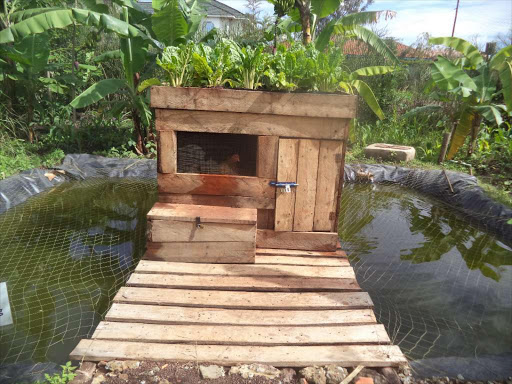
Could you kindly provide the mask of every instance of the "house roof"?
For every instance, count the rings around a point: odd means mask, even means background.
[[[210,0],[206,5],[206,12],[207,16],[216,16],[234,18],[245,18],[245,15],[237,10],[227,5],[216,0]],[[153,13],[152,3],[149,1],[138,1],[138,3],[145,11],[149,13]]]
[[[458,56],[456,51],[455,53],[447,49],[437,49],[429,48],[431,49],[424,48],[426,49],[415,48],[395,41],[395,53],[398,58],[405,59],[420,59],[435,60],[438,55],[449,56]],[[349,40],[345,42],[343,49],[344,55],[362,56],[370,53],[370,48],[366,43],[358,40]]]

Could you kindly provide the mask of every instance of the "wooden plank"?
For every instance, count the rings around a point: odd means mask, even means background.
[[[332,364],[345,367],[351,367],[362,365],[369,367],[383,367],[400,365],[408,362],[397,346],[387,345],[352,345],[330,346],[239,346],[168,344],[99,340],[81,340],[70,355],[70,360],[103,361],[108,361],[116,359],[126,359],[142,361],[195,362],[207,362],[218,365],[233,366],[239,364],[256,363],[267,364],[277,367],[300,367],[316,365],[321,366]]]
[[[307,117],[285,116],[266,114],[236,113],[226,112],[195,111],[162,109],[156,109],[156,130],[161,131],[168,130],[177,131],[223,133],[259,135],[270,136],[341,140],[345,140],[345,125],[349,125],[349,119],[338,119],[318,117]]]
[[[347,257],[346,253],[340,249],[338,249],[335,251],[315,251],[301,250],[281,249],[257,248],[255,252],[259,255],[271,255],[284,256],[307,257],[311,256],[316,257],[332,257],[336,258]]]
[[[296,189],[295,208],[294,212],[293,231],[300,232],[300,231],[307,232],[313,231],[313,221],[315,209],[317,175],[318,169],[318,159],[319,155],[320,141],[316,140],[299,140],[297,179],[298,186]]]
[[[347,149],[347,145],[343,145],[342,158],[339,177],[339,184],[337,200],[336,205],[336,209],[335,222],[338,223],[339,221],[339,217],[341,205],[341,199],[344,183],[343,184],[344,176],[344,169],[346,153]],[[348,138],[350,126],[350,124],[345,127],[345,137],[347,137]]]
[[[151,107],[156,108],[165,108],[191,110],[224,111],[263,114],[270,114],[300,116],[311,116],[341,118],[352,118],[356,116],[357,96],[348,95],[272,92],[220,89],[222,88],[187,88],[151,87]]]
[[[106,321],[155,323],[160,324],[206,324],[229,325],[253,325],[257,326],[280,325],[285,326],[348,325],[377,323],[372,309],[312,311],[296,310],[249,310],[214,308],[202,308],[144,305],[114,303],[106,316]]]
[[[236,276],[241,277],[245,276],[262,277],[304,277],[305,279],[314,278],[344,278],[355,279],[355,273],[348,263],[341,267],[319,266],[268,265],[266,266],[259,265],[205,264],[196,264],[173,262],[166,262],[145,260],[141,260],[135,270],[135,273],[151,273],[181,275],[195,275]]]
[[[274,210],[266,209],[258,209],[257,216],[257,228],[262,229],[273,229],[274,227],[274,216],[275,212]]]
[[[160,131],[157,136],[158,140],[157,153],[157,166],[158,172],[163,173],[177,173],[177,144],[176,135],[175,131]]]
[[[147,219],[167,220],[191,222],[195,222],[197,217],[200,217],[201,222],[210,223],[252,224],[256,224],[257,217],[257,213],[256,209],[246,208],[237,208],[217,206],[210,206],[183,204],[173,204],[156,202],[147,214]]]
[[[343,278],[331,279],[327,278],[281,277],[265,277],[259,276],[255,277],[191,275],[151,274],[133,273],[127,282],[127,286],[138,287],[184,289],[209,290],[240,291],[269,292],[326,292],[351,291],[353,292],[361,290],[355,279],[349,278]]]
[[[349,266],[350,264],[347,258],[339,258],[307,257],[279,256],[255,256],[255,264],[270,264],[285,265],[308,266]]]
[[[268,248],[295,249],[315,251],[335,251],[338,237],[337,233],[325,232],[282,232],[258,229],[256,239],[256,246],[259,248]]]
[[[383,324],[344,326],[289,327],[279,325],[269,326],[203,325],[178,325],[111,322],[99,322],[92,339],[101,339],[127,341],[136,341],[154,343],[209,345],[327,345],[359,344],[391,344]]]
[[[147,250],[143,257],[144,259],[149,260],[175,262],[202,263],[254,263],[255,255],[255,242],[185,242],[159,243],[147,242]]]
[[[195,222],[185,222],[166,220],[150,220],[148,223],[148,240],[154,242],[184,242],[188,241],[209,242],[224,242],[228,241],[241,242],[255,242],[256,225],[217,223],[207,223],[201,224],[201,228],[198,229]]]
[[[297,182],[297,173],[298,155],[299,141],[296,139],[279,139],[278,170],[277,180],[281,182]],[[276,193],[275,223],[274,227],[276,231],[291,231],[293,227],[294,208],[296,192],[295,188],[291,188],[291,192],[285,192],[285,189],[277,188]]]
[[[245,176],[198,174],[188,174],[184,173],[170,174],[165,174],[159,173],[157,177],[159,193],[178,193],[204,195],[246,196],[263,197],[273,199],[276,193],[275,188],[268,184],[273,180],[261,178]]]
[[[367,292],[247,292],[243,291],[235,293],[227,291],[178,289],[133,287],[122,287],[114,298],[114,302],[124,303],[160,305],[206,308],[256,309],[293,310],[303,309],[308,310],[364,309],[374,307],[372,302]]]
[[[236,208],[243,208],[272,209],[275,207],[275,198],[270,198],[259,196],[254,196],[250,197],[244,196],[233,196],[211,195],[174,194],[172,193],[159,193],[158,197],[159,202],[179,204],[192,204],[214,206],[224,206]]]
[[[336,208],[339,184],[340,184],[341,160],[343,149],[343,142],[322,140],[320,146],[319,161],[318,170],[316,200],[314,207],[314,222],[313,231],[336,231],[337,224],[336,215]]]

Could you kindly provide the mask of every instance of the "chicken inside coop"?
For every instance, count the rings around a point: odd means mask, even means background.
[[[257,136],[236,134],[221,134],[186,132],[177,132],[178,144],[178,173],[185,173],[212,174],[255,176],[256,172],[257,140]]]

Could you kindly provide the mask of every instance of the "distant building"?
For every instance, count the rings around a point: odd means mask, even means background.
[[[214,28],[228,32],[233,30],[239,27],[241,23],[248,19],[245,15],[237,10],[217,0],[211,0],[206,5],[206,13],[207,15],[203,21],[203,25],[202,27],[204,32],[208,32]],[[151,2],[138,1],[138,4],[149,13],[153,13]]]

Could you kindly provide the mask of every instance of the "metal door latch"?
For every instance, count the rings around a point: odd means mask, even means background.
[[[199,216],[195,218],[197,219],[195,221],[196,225],[196,228],[200,229],[201,227],[202,229],[201,220]]]
[[[290,193],[291,191],[291,187],[296,187],[299,185],[295,182],[280,182],[272,181],[268,184],[277,188],[283,188],[286,193]]]

